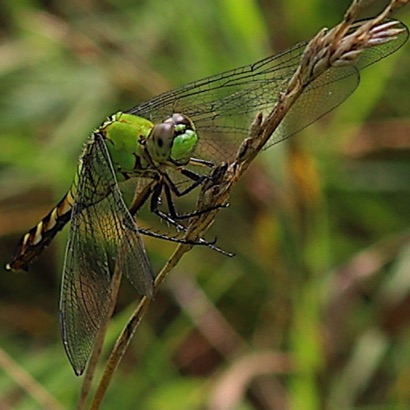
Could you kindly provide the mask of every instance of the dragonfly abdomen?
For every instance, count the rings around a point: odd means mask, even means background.
[[[26,233],[21,239],[17,249],[10,263],[6,264],[5,269],[8,270],[23,270],[28,271],[28,266],[50,243],[56,234],[70,221],[72,208],[74,204],[72,190],[70,190],[50,212],[35,226]]]

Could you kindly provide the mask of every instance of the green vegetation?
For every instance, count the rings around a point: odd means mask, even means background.
[[[218,245],[237,255],[230,259],[200,246],[187,254],[165,283],[140,327],[107,396],[104,408],[141,409],[199,409],[216,401],[232,400],[234,409],[284,408],[286,402],[294,409],[340,408],[405,409],[410,401],[410,317],[408,306],[410,298],[409,255],[410,202],[408,124],[409,58],[404,49],[364,72],[360,88],[342,107],[302,133],[262,154],[232,195],[229,209],[221,211],[209,237],[218,236]],[[0,56],[0,136],[3,148],[0,153],[1,254],[6,263],[20,235],[36,223],[69,188],[82,146],[90,132],[110,114],[131,107],[159,93],[193,80],[250,62],[282,50],[340,20],[348,3],[329,9],[324,0],[264,2],[263,8],[253,1],[180,1],[118,2],[38,2],[17,0],[2,8]],[[20,369],[29,373],[65,408],[74,408],[82,379],[75,379],[62,347],[58,330],[57,304],[65,234],[33,264],[29,275],[5,273],[1,276],[0,335],[0,407],[21,409],[44,408],[33,399],[39,396],[32,383],[20,388],[4,352],[12,357]],[[126,283],[120,293],[118,312],[109,328],[108,341],[114,340],[135,303],[136,292]],[[171,243],[143,237],[156,272],[174,249]],[[404,9],[398,17],[408,23],[410,10]]]

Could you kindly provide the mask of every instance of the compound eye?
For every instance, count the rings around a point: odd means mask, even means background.
[[[173,123],[175,126],[176,130],[183,130],[181,131],[190,130],[195,130],[193,123],[190,119],[190,118],[182,114],[178,113],[175,113],[164,122],[166,123]]]
[[[148,149],[150,154],[152,158],[158,161],[164,161],[169,158],[173,140],[174,136],[175,129],[174,125],[170,123],[164,122],[165,123],[156,124],[153,128],[147,142]]]

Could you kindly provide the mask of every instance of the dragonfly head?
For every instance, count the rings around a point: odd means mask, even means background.
[[[187,164],[194,153],[198,140],[198,136],[192,122],[187,116],[180,114],[174,114],[162,123],[154,125],[146,143],[149,153],[153,160],[162,163],[171,163],[178,166]]]

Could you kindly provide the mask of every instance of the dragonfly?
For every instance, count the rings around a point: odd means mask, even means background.
[[[154,291],[154,274],[141,235],[157,235],[138,227],[135,216],[147,201],[152,212],[179,230],[185,230],[183,219],[196,215],[195,211],[187,214],[178,213],[173,200],[194,190],[209,178],[214,167],[233,160],[241,144],[247,136],[256,115],[269,113],[298,66],[307,42],[301,42],[287,51],[266,58],[254,63],[203,79],[164,93],[127,111],[119,112],[107,119],[94,131],[86,142],[72,186],[57,205],[35,226],[23,236],[13,257],[5,268],[9,270],[27,270],[30,263],[48,246],[55,236],[67,223],[71,222],[64,263],[59,307],[63,344],[70,362],[76,374],[81,375],[85,369],[97,332],[107,318],[114,269],[120,269],[140,295],[151,297]],[[399,31],[391,41],[378,44],[363,51],[357,60],[351,65],[332,67],[305,88],[303,92],[266,144],[265,149],[290,137],[339,105],[356,89],[360,81],[360,70],[395,52],[408,40],[408,30],[404,24],[396,20],[389,20]],[[135,181],[135,196],[132,205],[126,205],[121,189],[122,184],[130,180]],[[205,245],[218,250],[213,243],[200,238],[194,244]],[[158,234],[161,239],[181,241],[166,235]],[[160,208],[163,197],[168,210]]]

